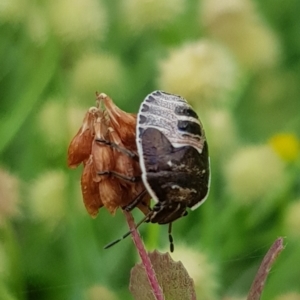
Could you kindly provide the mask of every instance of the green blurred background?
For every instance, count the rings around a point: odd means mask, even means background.
[[[125,219],[120,211],[113,217],[102,207],[96,220],[89,217],[83,205],[80,192],[80,169],[70,171],[65,164],[68,144],[77,131],[88,108],[95,105],[95,92],[106,92],[118,106],[129,112],[137,112],[139,105],[146,95],[156,89],[161,89],[184,96],[196,109],[203,123],[209,144],[212,169],[211,193],[205,204],[184,218],[175,222],[173,228],[175,247],[174,259],[182,261],[195,281],[198,299],[244,299],[257,269],[269,247],[278,236],[284,236],[286,248],[271,271],[262,299],[300,299],[300,162],[299,155],[300,107],[300,2],[296,0],[189,0],[75,0],[2,0],[0,4],[0,286],[0,298],[4,300],[23,299],[132,299],[128,289],[131,268],[139,260],[130,238],[107,250],[102,247],[127,231]],[[148,250],[168,250],[167,226],[144,224],[139,228]],[[138,212],[134,212],[137,221],[143,216]]]

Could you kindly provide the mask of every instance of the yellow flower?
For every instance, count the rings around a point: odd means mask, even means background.
[[[290,161],[294,161],[299,157],[300,149],[300,144],[299,139],[295,136],[297,135],[286,133],[282,133],[274,135],[269,142],[271,146],[280,157],[284,160],[289,162]]]

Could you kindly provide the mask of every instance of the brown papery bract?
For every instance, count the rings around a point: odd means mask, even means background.
[[[74,168],[84,161],[88,159],[91,152],[92,142],[94,138],[94,123],[97,117],[100,112],[96,107],[91,107],[84,117],[83,123],[79,130],[72,140],[69,146],[68,151],[68,167]]]
[[[103,143],[93,140],[92,145],[92,149],[91,149],[94,160],[94,165],[97,172],[109,171],[113,170],[115,163],[113,153],[113,149],[109,146]],[[95,134],[95,138],[97,139],[104,140],[108,141],[109,140],[106,122],[104,118],[98,118],[94,126]],[[96,181],[101,181],[101,176],[102,175],[98,176],[99,180]]]
[[[88,213],[93,217],[97,216],[99,208],[105,206],[111,214],[114,214],[117,208],[126,206],[129,204],[145,190],[142,180],[140,178],[141,172],[138,160],[132,158],[129,152],[136,154],[135,130],[136,126],[136,115],[126,113],[118,108],[106,94],[97,94],[98,107],[91,107],[86,114],[81,127],[71,142],[68,151],[68,163],[69,167],[75,167],[83,162],[84,168],[81,179],[81,185],[83,200]],[[149,213],[150,196],[146,192],[144,196],[137,206],[144,214]],[[116,172],[121,176],[115,176]],[[101,109],[103,103],[104,110]]]
[[[84,204],[88,212],[92,217],[96,217],[98,213],[99,208],[103,206],[103,204],[100,197],[99,189],[99,185],[98,183],[94,181],[95,171],[93,163],[93,157],[91,154],[88,160],[85,164],[81,179],[81,187]]]
[[[99,183],[99,193],[104,205],[108,210],[111,214],[114,214],[117,208],[121,206],[123,192],[120,184],[118,179],[114,178],[115,177],[106,176],[106,178],[103,178]]]
[[[133,166],[134,160],[128,155],[117,149],[113,149],[113,153],[115,164],[114,171],[118,173],[122,174],[128,177],[131,177],[140,176],[140,172],[136,174],[135,175]],[[109,140],[115,144],[122,149],[126,149],[125,148],[118,134],[113,128],[109,128]],[[131,149],[127,149],[125,150],[129,150]]]
[[[125,112],[119,108],[113,103],[112,99],[106,95],[106,94],[102,93],[97,96],[98,100],[103,102],[109,115],[112,126],[116,131],[124,144],[125,145],[132,146],[136,148],[135,140],[136,134],[135,129],[136,131],[136,114],[131,114]]]

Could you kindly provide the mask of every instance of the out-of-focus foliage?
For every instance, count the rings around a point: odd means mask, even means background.
[[[189,246],[177,247],[183,262],[193,259],[194,265],[191,274],[195,281],[199,299],[241,299],[247,292],[260,262],[271,244],[280,234],[286,237],[286,248],[275,265],[265,287],[263,299],[299,299],[300,257],[300,175],[299,141],[300,135],[300,5],[299,0],[222,0],[138,0],[123,1],[97,0],[61,0],[45,1],[4,0],[0,5],[0,299],[131,299],[128,289],[130,270],[136,260],[136,253],[130,238],[107,250],[103,250],[104,245],[127,231],[124,218],[119,211],[113,218],[103,209],[94,221],[85,211],[80,194],[80,170],[69,170],[66,166],[66,153],[68,144],[80,126],[86,110],[95,103],[95,90],[109,94],[116,104],[128,112],[137,112],[139,104],[150,91],[161,89],[186,97],[196,109],[205,127],[209,144],[212,169],[211,193],[205,204],[174,224],[175,255],[177,243]],[[148,250],[167,247],[167,226],[144,224],[140,229]],[[135,216],[138,221],[143,216],[137,211]]]

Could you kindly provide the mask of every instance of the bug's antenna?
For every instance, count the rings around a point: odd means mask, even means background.
[[[173,222],[169,223],[168,232],[170,247],[170,252],[174,252],[174,246],[172,234],[172,223]]]
[[[122,237],[111,242],[105,246],[104,245],[104,249],[107,249],[113,246],[119,242],[124,239],[132,233],[132,230],[129,231],[122,236]],[[151,210],[143,219],[136,224],[135,229],[136,229],[149,218],[149,216],[152,212]]]

